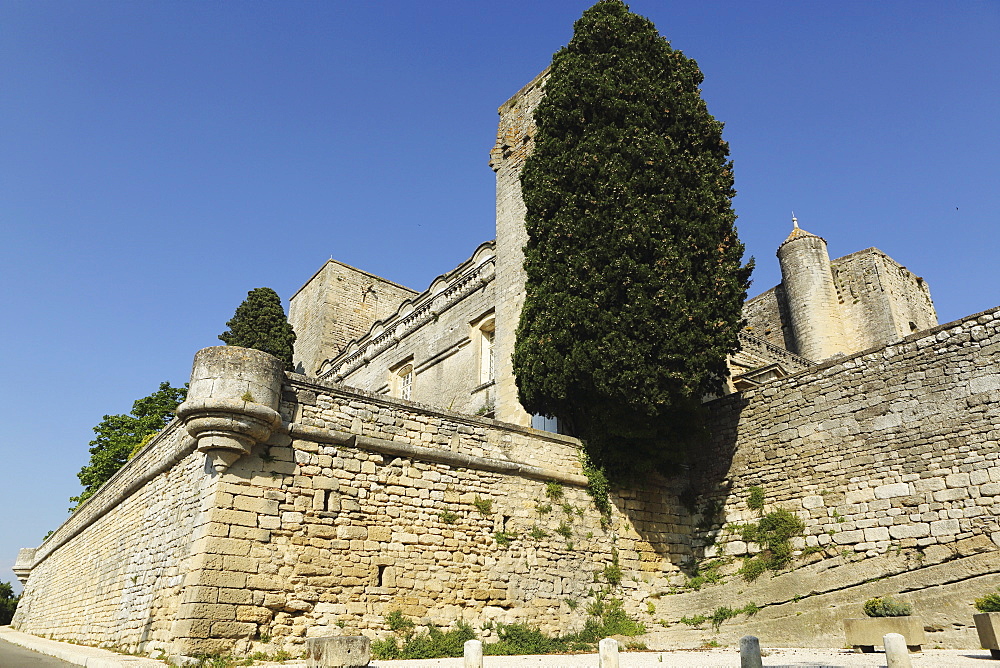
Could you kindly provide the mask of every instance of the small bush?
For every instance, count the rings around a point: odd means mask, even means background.
[[[529,533],[530,537],[535,540],[540,540],[544,538],[548,535],[545,531],[536,525],[535,524]]]
[[[549,513],[553,510],[551,504],[539,502],[535,504],[535,509],[540,515],[544,515]]]
[[[686,616],[682,617],[679,621],[683,624],[695,627],[698,627],[710,619],[704,615],[698,614],[690,617]]]
[[[863,605],[863,612],[869,617],[895,617],[908,616],[912,614],[912,606],[907,603],[895,600],[890,597],[877,597],[868,600]]]
[[[374,641],[371,646],[372,655],[378,660],[405,659],[423,659],[453,657],[463,656],[465,642],[476,637],[473,627],[462,621],[458,621],[453,629],[444,632],[432,624],[424,633],[413,633],[412,629],[408,629],[404,632],[402,645],[395,637]]]
[[[502,547],[507,547],[511,545],[511,543],[517,539],[517,535],[510,532],[494,532],[494,539],[497,544]]]
[[[452,512],[448,511],[443,511],[437,515],[441,521],[447,524],[453,524],[458,520],[458,515]]]
[[[613,587],[617,586],[622,582],[623,573],[619,563],[618,554],[616,550],[612,552],[612,562],[606,566],[603,571],[603,574],[608,583]]]
[[[546,489],[545,493],[548,498],[554,501],[557,501],[563,497],[563,488],[561,484],[556,482],[551,481],[546,483]]]
[[[477,496],[473,501],[474,507],[479,511],[482,516],[487,516],[493,513],[493,503],[491,499],[483,499]]]
[[[991,593],[975,600],[975,606],[978,611],[986,613],[995,612],[1000,612],[1000,594],[995,593]]]
[[[570,525],[564,521],[562,521],[556,530],[556,533],[562,536],[567,539],[570,539],[572,536],[572,529]]]
[[[763,488],[759,486],[753,486],[749,488],[748,507],[752,510],[762,511],[764,507],[765,496]]]
[[[395,632],[412,630],[415,627],[413,621],[403,615],[403,613],[399,610],[394,610],[387,614],[384,619],[391,631]]]

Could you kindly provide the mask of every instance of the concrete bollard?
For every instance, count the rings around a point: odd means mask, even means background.
[[[888,668],[911,668],[911,664],[909,652],[904,635],[896,633],[890,633],[883,636],[883,642]]]
[[[748,634],[740,639],[740,648],[741,668],[762,668],[762,660],[759,642],[758,638]]]
[[[464,643],[464,668],[483,668],[483,659],[482,642],[479,640],[469,640]]]
[[[614,638],[606,638],[599,641],[599,664],[600,668],[619,668],[619,656],[618,658],[619,644]]]

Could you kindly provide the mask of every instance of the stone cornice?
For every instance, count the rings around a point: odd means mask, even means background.
[[[448,274],[437,278],[428,289],[411,300],[404,301],[395,314],[383,321],[376,321],[367,334],[350,342],[341,354],[320,364],[319,378],[339,382],[351,373],[366,364],[378,354],[400,342],[403,338],[426,323],[434,321],[445,311],[468,295],[491,282],[495,276],[495,243],[491,241],[481,245],[470,259]]]

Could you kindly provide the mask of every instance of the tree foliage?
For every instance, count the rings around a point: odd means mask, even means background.
[[[10,624],[14,614],[20,597],[14,595],[12,585],[7,582],[0,582],[0,626],[5,626]]]
[[[271,288],[256,288],[248,293],[246,300],[237,308],[233,318],[226,323],[229,329],[217,337],[227,344],[260,350],[283,360],[287,369],[292,370],[292,362],[293,348],[296,336],[288,321],[278,295]]]
[[[591,459],[612,471],[663,465],[681,442],[690,440],[702,396],[720,392],[727,373],[726,355],[737,349],[737,336],[752,264],[742,265],[743,248],[735,229],[733,175],[721,124],[712,117],[700,95],[701,73],[696,63],[671,47],[649,20],[631,13],[620,0],[601,0],[575,23],[573,40],[554,56],[542,101],[535,112],[536,145],[521,174],[528,238],[525,248],[526,292],[513,359],[521,403],[529,412],[556,416],[587,442]]]
[[[70,501],[79,504],[91,496],[126,463],[136,449],[165,427],[173,418],[175,409],[186,397],[187,389],[172,387],[169,382],[163,382],[153,394],[135,401],[130,414],[105,415],[100,423],[93,428],[97,437],[90,442],[90,460],[77,475],[85,489],[78,497],[71,497]]]

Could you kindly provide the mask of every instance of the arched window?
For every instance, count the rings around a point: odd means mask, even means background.
[[[480,384],[492,382],[495,380],[495,350],[494,346],[495,338],[495,320],[491,317],[478,327],[480,338]]]

